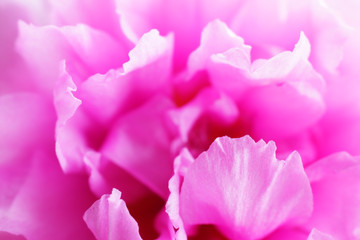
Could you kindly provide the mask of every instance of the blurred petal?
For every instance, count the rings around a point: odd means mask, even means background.
[[[186,0],[180,1],[154,0],[150,2],[145,0],[117,0],[117,10],[123,19],[121,21],[123,29],[132,41],[136,42],[142,34],[154,28],[158,29],[163,35],[173,31],[176,39],[174,53],[174,63],[175,71],[182,70],[185,66],[188,55],[197,47],[201,30],[208,22],[218,18],[226,22],[231,20],[245,1],[231,0],[202,0],[198,1]]]
[[[0,203],[0,212],[5,208],[10,207],[12,203],[21,189],[29,174],[32,164],[29,158],[37,149],[42,148],[46,150],[53,148],[52,144],[47,141],[53,139],[54,117],[54,113],[50,104],[46,103],[42,97],[31,93],[19,93],[0,96],[0,190],[1,194]]]
[[[306,168],[306,172],[309,177],[314,197],[314,211],[309,223],[306,225],[311,228],[315,228],[325,233],[330,234],[336,239],[356,239],[360,237],[360,194],[359,190],[360,178],[360,158],[352,156],[346,153],[338,153],[329,156],[318,161]]]
[[[121,66],[122,63],[126,61],[127,57],[127,47],[119,45],[115,40],[105,33],[91,28],[85,25],[67,26],[61,28],[53,26],[36,27],[19,21],[19,36],[16,43],[18,51],[32,69],[37,79],[37,85],[39,89],[50,91],[53,87],[59,73],[58,69],[58,65],[61,60],[65,59],[68,64],[80,77],[85,78],[95,73],[105,73],[108,69]]]
[[[28,240],[35,239],[43,240],[50,239],[92,239],[90,234],[81,218],[82,214],[94,199],[87,187],[86,179],[82,176],[65,176],[59,167],[55,156],[43,150],[29,153],[24,163],[13,162],[11,166],[8,170],[12,175],[6,181],[8,187],[20,182],[19,187],[9,207],[4,209],[1,203],[0,231],[8,231],[14,234],[21,234]],[[23,178],[23,181],[18,180]]]
[[[206,68],[208,62],[213,54],[222,53],[232,48],[239,48],[243,53],[243,60],[244,64],[250,65],[250,53],[251,47],[245,44],[243,39],[230,30],[225,23],[219,20],[216,20],[211,22],[206,26],[202,32],[200,46],[193,52],[191,54],[188,61],[188,68],[191,74],[192,73],[200,69]]]
[[[122,39],[124,36],[121,30],[120,18],[116,11],[115,5],[115,1],[111,0],[106,0],[102,1],[98,0],[89,2],[85,0],[65,0],[61,1],[51,0],[49,2],[51,7],[52,7],[51,11],[56,24],[65,25],[75,25],[79,23],[82,23],[105,32],[114,37]]]
[[[313,229],[310,234],[308,238],[308,240],[333,240],[334,238],[332,236],[321,232],[316,229]]]

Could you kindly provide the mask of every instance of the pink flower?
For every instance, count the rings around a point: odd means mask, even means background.
[[[358,44],[360,35],[356,1],[349,0],[345,3],[335,0],[275,0],[211,1],[139,0],[92,1],[76,0],[34,0],[26,2],[7,0],[0,3],[0,74],[0,214],[0,239],[282,239],[360,239],[360,233],[360,147],[360,72],[358,66],[360,51]]]

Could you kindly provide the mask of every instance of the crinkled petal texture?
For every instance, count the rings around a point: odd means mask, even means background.
[[[314,212],[308,224],[309,227],[314,227],[321,231],[331,234],[336,239],[360,239],[360,233],[360,158],[352,156],[346,153],[337,153],[324,158],[307,167],[306,171],[309,177],[314,197]]]
[[[137,223],[134,218],[130,214],[125,203],[121,198],[121,192],[116,189],[113,189],[111,194],[105,194],[98,200],[86,211],[84,215],[84,219],[90,229],[98,240],[141,240],[139,232],[139,228]]]
[[[276,148],[273,142],[267,144],[262,141],[255,143],[249,136],[244,137],[232,139],[227,137],[218,138],[210,147],[208,151],[201,154],[189,168],[185,176],[180,195],[180,213],[185,225],[213,224],[226,236],[232,239],[257,239],[265,236],[283,224],[291,225],[306,220],[312,212],[312,195],[309,182],[303,168],[300,156],[295,151],[284,162],[276,159],[275,152]]]

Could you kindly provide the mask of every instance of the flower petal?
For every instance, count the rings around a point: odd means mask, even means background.
[[[134,218],[130,214],[125,203],[121,198],[121,192],[115,189],[113,189],[112,193],[104,195],[98,200],[86,211],[84,215],[84,219],[90,229],[98,240],[116,240],[141,239],[139,232],[139,228],[137,223]]]
[[[210,147],[208,151],[200,155],[190,167],[185,176],[180,195],[180,212],[185,225],[214,224],[227,236],[231,238],[240,238],[253,239],[263,237],[283,224],[291,224],[306,220],[312,212],[312,195],[309,183],[302,166],[300,156],[295,152],[284,161],[278,161],[275,156],[275,145],[272,141],[268,144],[262,141],[255,143],[249,136],[237,139],[231,139],[227,137],[218,138]]]
[[[180,197],[180,191],[183,181],[185,173],[187,172],[189,167],[194,161],[194,160],[189,151],[185,148],[180,152],[179,156],[175,158],[174,165],[174,174],[169,181],[169,186],[170,194],[167,201],[166,206],[166,211],[170,218],[172,224],[177,230],[176,235],[176,239],[183,240],[187,239],[186,233],[185,231],[183,222],[181,218],[179,209]]]
[[[108,71],[105,75],[97,74],[87,79],[79,88],[79,96],[83,101],[83,106],[91,116],[101,122],[106,123],[111,120],[116,116],[140,105],[156,93],[169,91],[169,78],[172,71],[171,62],[172,57],[173,39],[171,35],[164,37],[160,36],[158,31],[152,30],[143,36],[134,48],[129,52],[130,60],[123,64],[123,69],[112,70]]]
[[[172,119],[179,129],[181,139],[180,140],[182,144],[186,146],[195,157],[208,148],[213,141],[218,137],[227,135],[228,136],[242,136],[241,131],[243,126],[238,126],[239,115],[239,111],[236,105],[231,98],[213,89],[209,88],[199,92],[195,99],[185,105],[170,112]]]
[[[60,69],[61,73],[54,89],[54,103],[57,113],[58,118],[56,126],[56,152],[62,169],[66,172],[75,172],[85,168],[81,157],[85,154],[86,142],[80,130],[75,127],[72,119],[81,104],[81,100],[77,99],[73,94],[77,88],[72,78],[67,71],[65,62],[63,61],[60,65]]]
[[[86,179],[82,176],[71,175],[66,177],[59,167],[57,160],[52,152],[45,149],[37,150],[29,152],[23,164],[19,164],[15,162],[12,163],[12,167],[7,170],[12,173],[12,177],[6,180],[7,187],[13,187],[13,185],[20,182],[20,186],[9,208],[4,208],[0,203],[0,231],[7,231],[17,235],[21,234],[27,239],[37,239],[41,240],[52,239],[92,239],[91,233],[87,228],[81,217],[83,213],[90,205],[94,198],[87,187]],[[1,192],[2,196],[7,190]]]
[[[121,28],[120,22],[120,18],[116,11],[115,6],[115,1],[109,0],[103,0],[105,1],[98,0],[90,2],[83,0],[66,0],[62,1],[50,0],[51,12],[53,16],[55,23],[61,25],[75,25],[79,23],[83,23],[92,27],[103,31],[116,38],[124,38]]]
[[[312,230],[308,238],[308,240],[333,240],[334,238],[330,235],[323,233],[316,229],[312,229]]]
[[[127,57],[127,47],[121,45],[108,35],[103,32],[95,30],[85,25],[80,24],[76,26],[66,26],[61,28],[53,26],[48,26],[38,27],[19,21],[19,36],[16,43],[18,51],[32,69],[37,78],[37,87],[43,90],[51,91],[59,73],[58,69],[58,65],[61,60],[65,59],[69,66],[81,77],[86,79],[89,76],[96,73],[105,73],[109,68],[120,67],[122,63],[126,61]]]
[[[0,190],[1,194],[0,203],[0,211],[11,206],[18,193],[21,189],[31,171],[31,162],[28,158],[36,151],[43,148],[47,151],[53,147],[48,141],[53,138],[54,118],[54,112],[50,104],[45,101],[43,97],[37,95],[32,93],[19,93],[0,96]]]
[[[213,65],[208,67],[213,85],[224,91],[237,100],[252,122],[254,134],[257,138],[276,139],[289,136],[302,131],[315,123],[323,114],[325,109],[323,95],[325,84],[322,76],[315,71],[308,59],[310,48],[309,42],[302,32],[300,38],[293,51],[288,51],[282,52],[267,60],[261,59],[255,60],[250,66],[239,59],[243,57],[243,51],[237,48],[233,48],[223,53],[212,55]],[[227,79],[224,84],[223,79]]]
[[[161,96],[155,96],[142,106],[120,117],[110,131],[103,145],[101,151],[106,157],[110,159],[116,164],[130,173],[136,178],[146,185],[156,193],[165,198],[168,196],[167,183],[171,176],[172,154],[172,142],[174,130],[167,116],[167,112],[174,107],[173,103],[165,97]],[[160,166],[155,168],[154,166]]]
[[[242,50],[243,56],[243,64],[250,65],[250,53],[251,47],[245,44],[243,39],[230,30],[225,23],[219,20],[214,20],[207,25],[202,32],[200,46],[193,52],[191,54],[188,61],[188,68],[191,74],[200,69],[206,68],[207,64],[210,59],[211,55],[224,52],[232,48],[237,48]]]
[[[307,167],[306,171],[311,183],[312,190],[314,197],[314,212],[307,226],[311,228],[315,228],[323,232],[330,234],[336,239],[356,239],[360,237],[360,193],[359,189],[360,179],[360,158],[352,156],[344,152],[331,155],[320,160]]]

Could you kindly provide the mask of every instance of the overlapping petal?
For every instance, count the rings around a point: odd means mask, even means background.
[[[94,29],[86,25],[80,24],[73,26],[58,27],[50,25],[48,26],[38,27],[19,21],[19,36],[17,40],[17,47],[18,51],[32,69],[32,73],[36,76],[36,86],[41,90],[47,90],[50,94],[59,73],[58,66],[59,62],[65,59],[72,70],[78,77],[80,82],[95,73],[105,73],[108,69],[119,67],[127,60],[127,53],[129,46],[120,44],[106,33]]]
[[[183,0],[107,0],[103,1],[65,0],[3,0],[0,7],[0,239],[164,239],[350,239],[360,239],[359,156],[360,128],[359,19],[354,1],[322,0]],[[103,196],[90,207],[96,196]]]
[[[169,75],[171,71],[171,58],[172,40],[171,36],[165,37],[160,36],[158,32],[154,30],[145,35],[134,49],[129,52],[130,60],[123,65],[123,69],[113,69],[103,75],[99,74],[92,76],[82,83],[77,81],[79,87],[75,85],[74,74],[70,75],[68,64],[64,62],[60,63],[61,74],[55,87],[54,96],[55,106],[57,110],[58,118],[56,129],[56,147],[59,160],[65,172],[77,172],[87,170],[95,174],[100,174],[95,168],[99,159],[106,165],[110,158],[102,158],[100,151],[115,123],[130,111],[136,109],[155,94],[167,94],[169,86]],[[95,175],[93,175],[92,184],[97,193],[103,192],[100,186],[108,189],[106,182],[101,176],[97,177],[99,184],[94,179]],[[166,184],[167,178],[162,184]],[[149,81],[149,77],[154,80]]]
[[[237,100],[244,111],[248,116],[253,125],[253,134],[259,138],[280,138],[300,132],[316,122],[322,116],[325,107],[323,98],[324,82],[322,78],[312,67],[308,59],[310,52],[310,45],[305,35],[301,34],[299,41],[292,52],[288,51],[282,52],[267,60],[258,59],[251,63],[250,48],[244,44],[242,39],[236,36],[226,25],[219,22],[215,22],[208,25],[203,32],[202,44],[193,54],[190,58],[189,64],[193,63],[193,58],[197,59],[208,58],[207,64],[197,64],[199,69],[207,69],[210,74],[210,81],[216,88],[226,92],[233,98]],[[220,32],[228,33],[218,35],[221,40],[211,37]],[[212,42],[217,48],[211,47],[208,42]]]
[[[173,121],[179,129],[180,136],[179,143],[187,147],[191,151],[194,156],[198,156],[202,151],[206,150],[217,137],[228,135],[234,137],[243,135],[245,126],[240,125],[240,114],[236,105],[232,99],[214,89],[208,88],[210,89],[205,89],[198,93],[197,97],[182,107],[175,109],[170,113]]]

